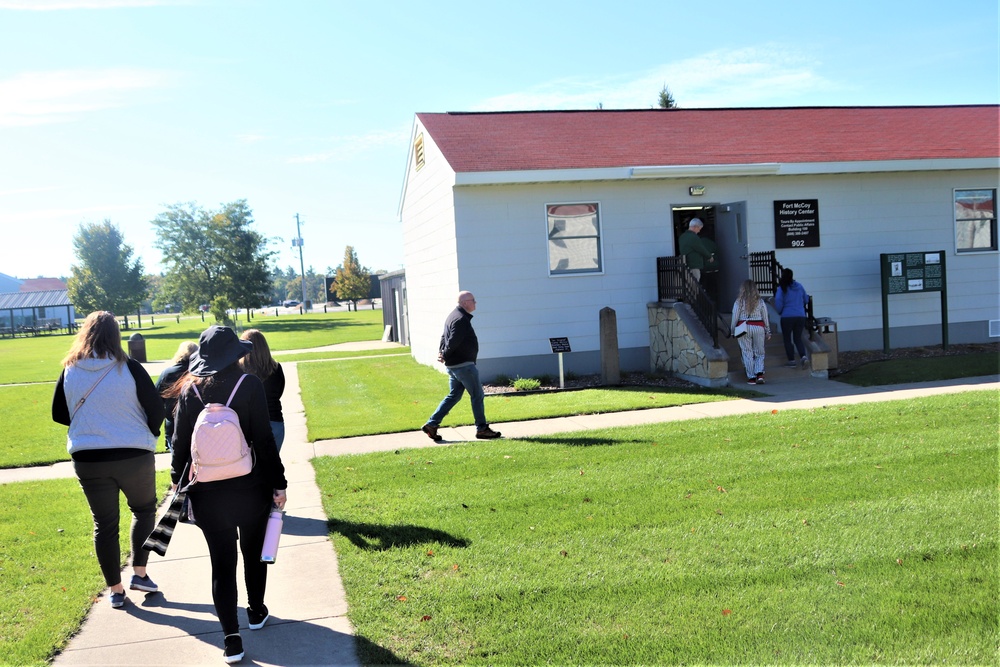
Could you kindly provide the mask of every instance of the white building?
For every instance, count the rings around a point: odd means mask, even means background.
[[[729,309],[739,282],[748,276],[747,253],[772,250],[814,297],[815,314],[837,322],[840,350],[881,348],[883,339],[880,254],[944,251],[950,343],[985,342],[1000,336],[1000,265],[996,212],[1000,159],[1000,106],[788,108],[416,114],[400,209],[403,226],[406,306],[412,355],[421,363],[434,364],[442,325],[460,290],[472,290],[478,301],[474,323],[480,342],[479,366],[483,377],[552,374],[558,366],[548,339],[569,337],[568,370],[591,374],[599,369],[598,312],[607,306],[615,310],[622,370],[650,370],[647,304],[657,300],[656,257],[676,255],[677,237],[692,214],[701,217],[721,250],[719,307]],[[889,297],[892,347],[942,343],[940,292],[923,292]]]

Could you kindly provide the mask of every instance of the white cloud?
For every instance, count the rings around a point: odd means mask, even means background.
[[[528,90],[489,98],[472,109],[478,111],[538,110],[553,109],[594,109],[600,104],[606,109],[645,109],[655,105],[659,91],[666,84],[680,106],[685,108],[724,107],[789,104],[808,95],[837,91],[840,87],[817,73],[817,63],[797,53],[780,47],[766,46],[733,50],[721,49],[659,67],[645,72],[596,80],[568,78],[545,83]]]
[[[338,137],[324,143],[333,143],[334,147],[323,151],[289,158],[287,162],[292,164],[313,163],[344,160],[366,152],[373,148],[386,146],[397,147],[401,144],[405,145],[409,138],[409,129],[401,131],[376,131],[362,135]]]
[[[0,10],[49,11],[85,9],[103,9],[186,5],[193,4],[193,0],[0,0]]]
[[[165,72],[127,68],[97,70],[69,70],[24,73],[5,80],[0,80],[0,126],[24,126],[69,121],[79,114],[123,106],[127,103],[126,94],[141,89],[160,87],[166,84],[170,77]]]

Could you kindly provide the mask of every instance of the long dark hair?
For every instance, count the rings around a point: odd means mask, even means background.
[[[792,283],[794,282],[793,277],[793,273],[792,269],[788,268],[782,268],[781,275],[779,281],[779,287],[785,291],[787,291]]]

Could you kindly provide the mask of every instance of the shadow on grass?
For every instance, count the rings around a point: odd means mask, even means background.
[[[573,436],[560,435],[527,437],[517,438],[521,441],[548,445],[586,447],[597,446],[610,446],[626,444],[637,444],[646,441],[635,439],[624,439],[620,437],[610,438],[594,437],[584,434]]]
[[[387,551],[391,549],[409,547],[417,544],[438,543],[453,547],[465,548],[470,544],[469,540],[456,537],[441,530],[411,525],[386,525],[348,522],[336,519],[328,519],[327,526],[330,533],[340,533],[360,549],[376,551]]]

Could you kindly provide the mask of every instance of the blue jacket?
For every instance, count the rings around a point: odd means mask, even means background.
[[[784,318],[799,317],[806,317],[806,307],[808,300],[808,296],[803,286],[798,282],[793,280],[787,290],[780,287],[778,288],[775,299],[775,307],[779,315]]]

